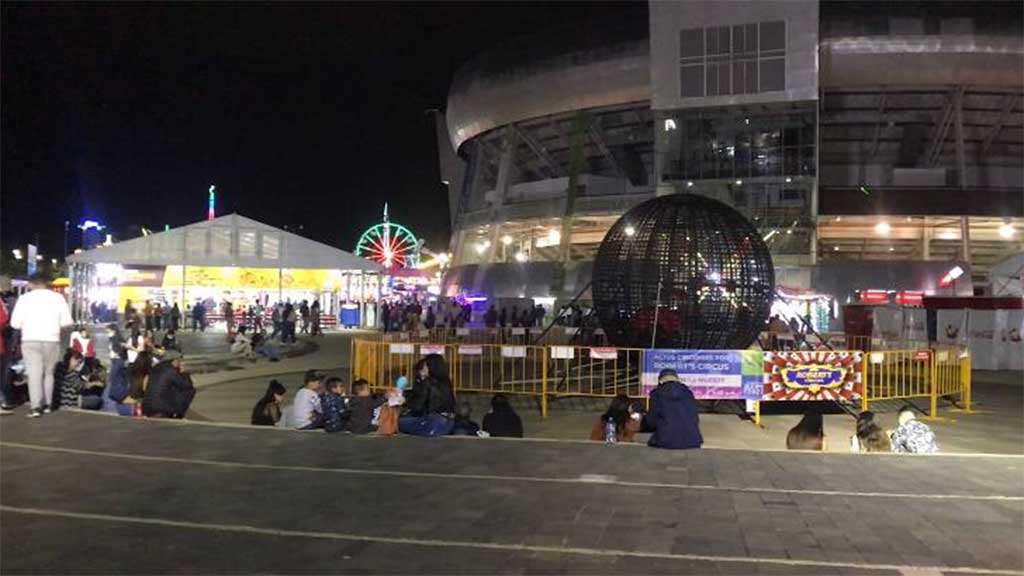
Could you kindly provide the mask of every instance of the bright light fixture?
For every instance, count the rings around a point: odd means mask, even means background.
[[[742,180],[736,180],[735,183],[735,185],[739,186],[743,184]]]
[[[555,244],[560,243],[561,240],[560,231],[556,230],[557,229],[552,229],[548,234],[548,238],[551,244]]]
[[[475,244],[475,250],[478,254],[482,254],[486,251],[487,247],[481,242],[479,242]]]
[[[628,236],[633,236],[635,233],[635,229],[632,225],[627,225],[624,230],[625,235]]]
[[[36,255],[36,259],[37,261],[41,261],[44,259],[43,255],[39,254]]]
[[[509,235],[503,235],[501,239],[502,243],[507,246],[508,245],[509,245],[513,242],[513,238]]]
[[[837,246],[833,246],[833,251],[839,251],[839,247]]]
[[[52,258],[51,260],[51,264],[53,265],[57,265],[58,262],[56,258]]]
[[[876,224],[874,228],[875,232],[882,235],[888,235],[891,231],[891,227],[888,223],[883,221]]]
[[[1007,239],[1011,238],[1015,235],[1015,230],[1013,226],[1009,223],[1003,223],[999,228],[999,234],[1001,238]]]
[[[786,183],[790,183],[792,182],[792,178],[790,177],[786,177],[785,180]]]
[[[521,251],[516,253],[514,257],[516,261],[521,263],[526,262],[528,257],[527,257],[526,253],[525,253]]]
[[[674,119],[669,118],[664,121],[664,127],[665,131],[675,130],[677,127],[676,123]]]
[[[687,187],[693,187],[694,184],[693,181],[688,181],[687,183]]]

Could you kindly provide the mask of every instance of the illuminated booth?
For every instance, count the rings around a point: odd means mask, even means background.
[[[68,257],[71,276],[71,298],[76,319],[84,319],[94,304],[121,311],[129,299],[137,306],[148,300],[170,305],[178,303],[184,319],[197,301],[202,301],[212,319],[218,318],[222,303],[229,300],[238,314],[253,304],[265,311],[277,301],[319,301],[325,318],[337,319],[342,309],[346,311],[346,325],[370,327],[376,323],[376,304],[380,295],[382,266],[344,251],[236,214],[225,216],[93,249]]]

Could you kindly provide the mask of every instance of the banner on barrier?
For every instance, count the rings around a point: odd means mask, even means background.
[[[422,355],[437,354],[443,356],[445,355],[445,345],[431,344],[420,344],[420,354]]]
[[[390,354],[414,354],[415,352],[413,344],[408,344],[392,343],[389,348]]]
[[[483,354],[483,347],[479,345],[460,345],[458,348],[458,355],[474,355],[479,356]]]
[[[569,346],[552,346],[550,349],[550,357],[554,359],[573,359],[575,356],[575,351],[573,347]]]
[[[674,369],[697,399],[760,399],[762,395],[762,369],[763,357],[761,351],[731,350],[706,350],[652,349],[645,352],[641,381],[643,394],[648,395],[657,385],[658,373],[664,369]]]
[[[591,347],[589,353],[590,358],[606,360],[615,360],[618,356],[618,350],[614,347]]]
[[[466,328],[462,327],[464,328],[456,328],[455,334],[460,337],[465,336],[469,336],[470,334],[470,328]]]
[[[501,346],[501,353],[502,357],[507,358],[526,358],[526,346]]]
[[[764,352],[764,384],[762,400],[789,400],[806,401],[825,400],[848,401],[852,402],[860,399],[863,389],[862,352],[807,351],[809,352]]]

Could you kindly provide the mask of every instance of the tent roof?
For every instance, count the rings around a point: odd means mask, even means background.
[[[327,269],[379,272],[384,268],[379,264],[344,251],[236,214],[230,214],[216,218],[86,251],[67,257],[69,263],[105,263],[129,265],[164,265],[231,266],[262,268]]]

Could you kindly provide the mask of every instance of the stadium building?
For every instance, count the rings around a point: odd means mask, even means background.
[[[517,39],[462,66],[451,84],[446,111],[438,126],[442,177],[448,186],[453,234],[446,290],[476,292],[496,297],[570,298],[587,285],[596,250],[611,224],[631,207],[657,195],[681,193],[705,194],[733,206],[755,223],[770,246],[777,269],[777,285],[794,293],[826,293],[839,302],[856,301],[859,291],[899,291],[961,295],[992,292],[990,271],[1024,250],[1024,169],[1022,165],[1022,96],[1024,92],[1024,46],[1021,3],[926,3],[789,1],[709,2],[650,2],[647,21],[606,26],[578,23]],[[958,265],[965,273],[953,281],[948,272]]]

